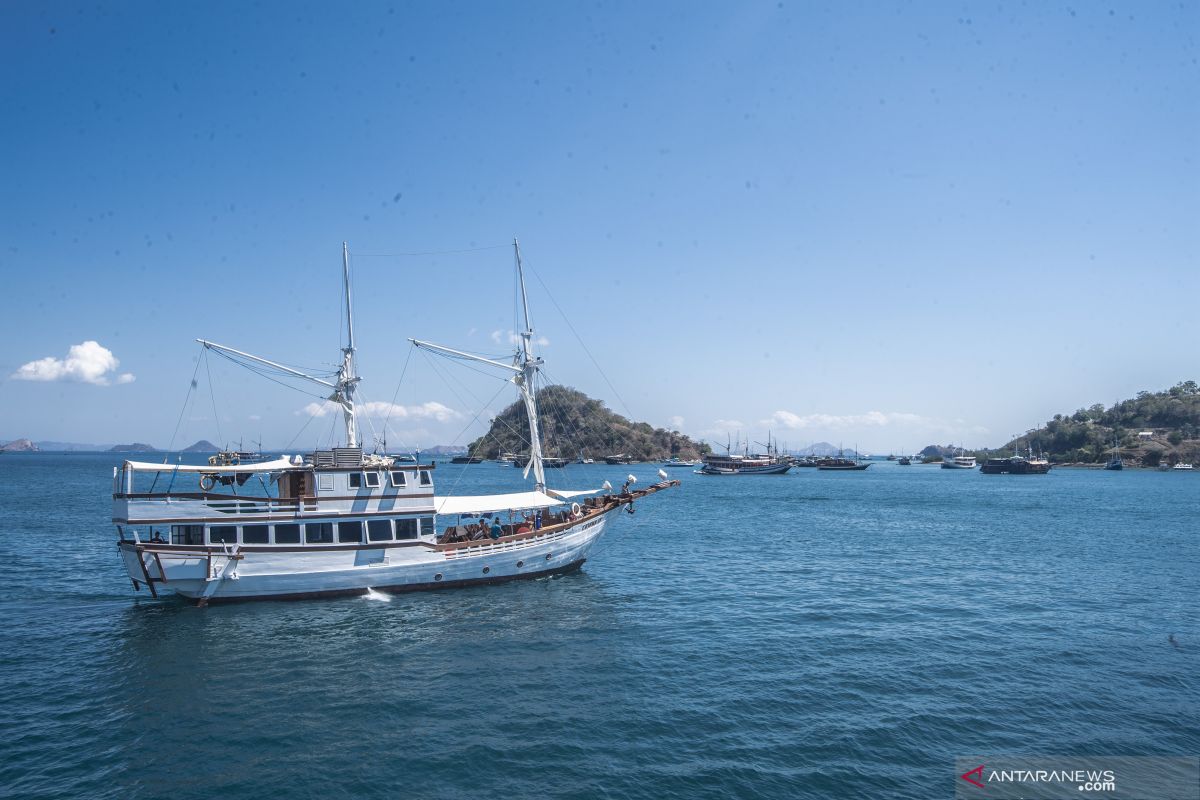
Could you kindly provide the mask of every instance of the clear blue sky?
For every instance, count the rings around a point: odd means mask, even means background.
[[[354,254],[357,327],[366,398],[405,406],[389,439],[428,446],[479,431],[470,420],[497,388],[472,372],[439,373],[417,353],[397,393],[409,335],[497,353],[514,320],[511,254],[503,248],[434,256],[366,257],[496,247],[519,235],[527,261],[554,296],[535,282],[532,303],[550,374],[639,419],[716,439],[728,428],[761,439],[769,428],[793,446],[824,439],[882,452],[950,441],[993,446],[1057,413],[1196,378],[1200,166],[1200,6],[1195,3],[762,3],[86,3],[7,3],[1,12],[0,269],[5,300],[0,326],[0,438],[169,443],[196,365],[199,335],[295,364],[333,363],[338,355],[340,246],[345,239]],[[205,367],[176,442],[263,437],[268,447],[289,444],[304,424],[306,398],[214,361],[210,395]],[[554,304],[563,309],[613,385],[599,375]],[[328,415],[300,434],[305,447],[330,434]]]

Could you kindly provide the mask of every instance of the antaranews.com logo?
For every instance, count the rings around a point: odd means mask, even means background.
[[[1154,757],[1010,756],[972,756],[956,758],[955,797],[961,800],[1026,800],[1071,798],[1078,800],[1101,798],[1108,800],[1200,800],[1200,757]]]

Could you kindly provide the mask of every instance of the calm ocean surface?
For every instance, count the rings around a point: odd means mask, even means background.
[[[113,798],[414,797],[730,798],[936,798],[953,796],[954,756],[981,753],[1195,755],[1200,746],[1200,474],[1055,470],[1046,476],[1010,477],[879,462],[864,473],[821,473],[807,468],[782,477],[712,478],[677,469],[684,487],[649,498],[614,523],[580,574],[500,586],[365,599],[224,605],[203,609],[133,591],[117,560],[108,495],[114,455],[0,455],[0,607],[0,796]],[[470,493],[517,487],[519,471],[490,465],[446,466],[437,468],[438,490]],[[631,472],[652,483],[656,465],[552,470],[552,485],[584,488]]]

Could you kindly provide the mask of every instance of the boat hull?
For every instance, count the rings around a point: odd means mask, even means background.
[[[999,474],[1026,475],[1045,474],[1049,472],[1050,466],[1047,462],[1041,461],[1032,462],[1024,459],[1001,459],[997,460],[989,460],[979,467],[982,474]]]
[[[285,599],[364,594],[369,590],[402,592],[499,583],[578,570],[605,529],[610,511],[562,530],[540,535],[445,546],[425,542],[346,548],[300,548],[288,551],[266,547],[207,553],[164,544],[123,541],[118,544],[126,570],[135,584],[171,590],[188,599],[204,603],[242,600]]]
[[[745,466],[733,468],[725,468],[706,465],[695,471],[696,474],[707,475],[767,475],[784,474],[790,469],[791,465],[786,463],[758,466]]]

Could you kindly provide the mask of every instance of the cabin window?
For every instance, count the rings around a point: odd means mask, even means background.
[[[219,525],[217,526],[212,526],[209,531],[209,538],[211,543],[237,543],[237,527],[230,525]]]
[[[173,544],[196,545],[202,545],[204,542],[204,529],[202,525],[173,525],[171,528],[171,541]]]
[[[436,535],[435,520],[433,517],[422,517],[420,520],[420,531],[422,535]]]
[[[305,541],[310,544],[317,543],[333,543],[333,523],[310,523],[305,525]]]
[[[341,543],[361,543],[362,539],[362,522],[356,521],[351,522],[342,522],[338,523],[338,541]]]
[[[299,524],[288,523],[275,525],[274,540],[275,544],[300,544],[300,528]]]
[[[348,487],[351,489],[360,489],[362,484],[362,477],[360,473],[352,473],[348,475]]]
[[[318,489],[321,491],[332,491],[334,487],[333,475],[329,474],[318,474]]]
[[[247,525],[242,527],[242,540],[244,544],[265,544],[269,543],[269,528],[265,525]]]
[[[368,472],[364,474],[367,488],[379,488],[381,485],[380,474],[377,472]]]
[[[392,526],[390,520],[383,520],[377,519],[367,521],[368,537],[369,541],[388,541],[392,539]]]
[[[396,540],[416,539],[418,536],[418,521],[412,517],[407,519],[399,519],[395,520],[396,532]]]
[[[406,480],[404,472],[396,470],[398,471],[390,471],[391,486],[402,488],[406,486]]]
[[[422,470],[420,473],[420,486],[431,486],[432,482],[430,474],[428,471]]]

